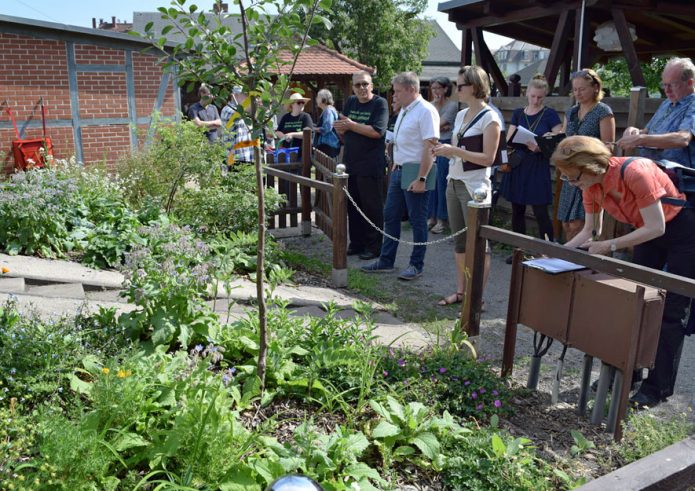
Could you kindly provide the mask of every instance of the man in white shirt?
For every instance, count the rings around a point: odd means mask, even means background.
[[[414,72],[405,72],[395,76],[392,81],[394,97],[402,108],[394,127],[393,166],[384,211],[385,233],[399,240],[401,233],[401,219],[406,209],[413,232],[413,241],[417,243],[426,242],[428,237],[427,218],[428,193],[426,191],[426,178],[433,164],[432,147],[438,142],[440,121],[437,109],[419,95],[419,79]],[[380,257],[374,262],[361,268],[365,272],[376,273],[393,271],[399,242],[388,237],[384,237]],[[426,246],[418,245],[413,247],[408,267],[399,274],[399,279],[412,280],[422,275]],[[409,183],[402,183],[402,166],[407,163],[419,163],[418,175]]]

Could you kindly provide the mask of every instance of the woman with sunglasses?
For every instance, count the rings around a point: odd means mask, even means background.
[[[441,300],[438,305],[447,305],[462,302],[464,287],[465,255],[466,234],[460,232],[466,225],[467,204],[472,198],[473,192],[480,188],[487,190],[487,200],[491,200],[491,167],[495,159],[500,139],[502,122],[497,112],[487,105],[486,100],[490,95],[490,82],[486,73],[480,66],[465,66],[459,70],[457,81],[458,99],[468,107],[457,114],[453,130],[452,144],[438,144],[433,149],[433,154],[438,157],[442,156],[449,159],[446,196],[448,215],[452,233],[457,234],[455,238],[455,261],[457,277],[457,291]],[[484,262],[484,283],[486,283],[490,266],[489,250]]]
[[[602,81],[596,72],[591,69],[583,69],[571,75],[572,89],[576,104],[567,111],[564,130],[567,136],[580,135],[598,138],[606,143],[615,141],[615,121],[611,107],[600,101],[603,97]],[[585,219],[581,192],[576,188],[569,185],[565,182],[562,187],[558,204],[557,217],[562,224],[566,240],[570,240],[582,229]]]
[[[284,148],[289,148],[298,147],[298,158],[302,157],[302,141],[304,128],[313,128],[314,126],[311,116],[304,111],[305,103],[310,100],[297,93],[292,93],[289,98],[288,113],[282,116],[278,125],[276,132],[276,137],[280,139],[280,145]]]
[[[584,136],[573,136],[563,140],[550,158],[561,173],[563,181],[582,194],[586,219],[582,230],[564,245],[571,247],[583,247],[593,254],[605,254],[633,246],[633,262],[644,266],[695,279],[695,209],[676,204],[687,197],[678,191],[668,175],[649,159],[638,157],[627,163],[628,157],[613,157],[606,145],[598,139]],[[673,394],[684,337],[690,299],[681,295],[667,292],[654,369],[649,371],[649,377],[643,381],[638,392],[630,399],[638,407],[652,407]],[[627,234],[611,240],[596,240],[601,232],[602,214],[604,210],[619,221],[632,225],[635,229]]]

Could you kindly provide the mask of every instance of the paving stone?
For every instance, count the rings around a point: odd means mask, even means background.
[[[111,289],[107,290],[89,290],[85,292],[85,296],[88,300],[97,302],[100,301],[127,303],[127,299],[120,296],[121,290],[114,290]]]
[[[2,277],[4,278],[0,278],[0,292],[15,293],[21,293],[25,291],[25,282],[24,278]]]
[[[63,260],[45,259],[27,256],[11,256],[4,254],[0,254],[0,265],[8,268],[13,276],[34,280],[59,282],[64,283],[79,283],[107,288],[121,288],[123,283],[123,276],[120,272],[105,270],[98,270],[86,267],[80,264]]]
[[[57,284],[52,284],[40,286],[30,286],[26,289],[28,294],[52,298],[62,298],[85,299],[85,293],[82,284],[78,283],[55,283]]]

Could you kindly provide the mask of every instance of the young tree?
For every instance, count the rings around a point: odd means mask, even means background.
[[[605,87],[609,88],[613,97],[629,97],[631,87],[633,86],[627,65],[627,60],[623,57],[618,57],[610,60],[604,65],[598,65],[595,67],[597,72],[601,77]],[[665,66],[667,59],[666,57],[653,57],[648,63],[641,63],[641,68],[645,78],[648,93],[653,97],[666,97],[660,87],[661,79],[661,75]]]
[[[429,21],[420,18],[427,5],[426,0],[334,0],[332,10],[324,13],[331,23],[330,29],[316,23],[310,34],[324,44],[367,65],[377,68],[374,82],[377,87],[389,89],[391,79],[396,73],[408,70],[417,72],[421,68],[423,59],[427,56],[429,41],[435,35]]]
[[[316,13],[318,9],[329,13],[332,0],[235,0],[239,10],[238,15],[224,13],[220,7],[215,14],[201,12],[195,4],[187,5],[187,0],[172,0],[170,8],[159,8],[166,25],[159,34],[154,32],[152,22],[146,26],[144,35],[153,41],[154,46],[166,55],[162,61],[170,68],[176,68],[179,84],[191,87],[197,82],[207,83],[221,99],[227,100],[232,86],[241,85],[252,101],[247,111],[239,104],[237,110],[252,130],[253,137],[260,142],[265,130],[272,130],[271,120],[284,103],[298,55],[308,42],[309,25],[327,21]],[[265,386],[266,362],[268,332],[264,286],[266,224],[263,171],[264,155],[258,143],[254,151],[258,197],[258,238],[256,282],[258,303],[259,333],[259,353],[257,371],[262,391]],[[184,36],[185,40],[171,49],[166,47],[168,40],[165,35],[173,31]],[[238,20],[242,33],[233,32],[230,21]],[[290,65],[289,73],[281,76],[280,69],[284,65]]]

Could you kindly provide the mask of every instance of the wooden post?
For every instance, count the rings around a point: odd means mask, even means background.
[[[343,164],[339,164],[333,177],[332,208],[332,234],[333,256],[333,267],[331,276],[333,286],[337,288],[347,286],[347,208],[345,192],[348,180],[348,175]]]
[[[638,128],[644,128],[644,117],[647,92],[646,87],[631,87],[630,99],[627,122],[627,126],[630,126]]]
[[[501,377],[512,376],[517,333],[517,328],[521,295],[523,273],[522,269],[523,253],[520,249],[515,249],[513,253],[513,258],[510,285],[510,294],[508,302],[508,307],[505,331]]]
[[[311,235],[311,188],[304,185],[300,185],[301,207],[301,232],[303,236],[307,236]],[[304,128],[303,132],[302,151],[302,177],[311,178],[312,156],[313,147],[312,146],[313,136],[311,128]]]
[[[469,336],[479,336],[480,314],[481,314],[486,246],[487,241],[480,236],[480,227],[489,223],[490,207],[489,201],[484,201],[488,196],[484,196],[480,201],[478,196],[468,202],[464,282],[464,299],[462,303],[461,326]]]

